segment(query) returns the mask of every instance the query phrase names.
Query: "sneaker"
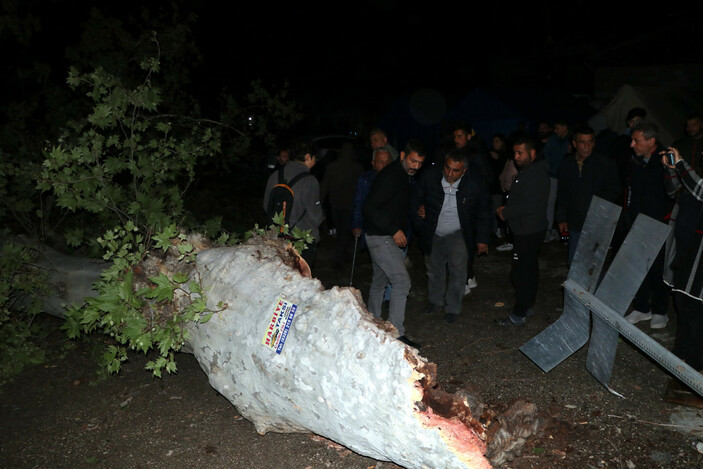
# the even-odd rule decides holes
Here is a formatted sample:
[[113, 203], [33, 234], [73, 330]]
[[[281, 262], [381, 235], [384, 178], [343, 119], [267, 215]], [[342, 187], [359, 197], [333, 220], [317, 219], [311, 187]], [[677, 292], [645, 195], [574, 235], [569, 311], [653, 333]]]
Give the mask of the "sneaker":
[[498, 319], [495, 320], [495, 324], [502, 327], [508, 327], [506, 326], [514, 327], [518, 327], [523, 326], [526, 322], [526, 318], [519, 317], [513, 314], [509, 314], [511, 315], [506, 318]]
[[650, 328], [655, 329], [660, 329], [665, 328], [668, 322], [668, 315], [664, 314], [651, 314]]
[[423, 314], [428, 315], [432, 315], [437, 314], [442, 312], [442, 306], [440, 306], [429, 303], [427, 307], [423, 310]]
[[502, 252], [508, 251], [512, 251], [513, 249], [513, 244], [507, 242], [503, 244], [496, 247], [496, 250]]
[[417, 349], [421, 349], [421, 345], [411, 340], [404, 335], [399, 337], [398, 336], [398, 340], [402, 342], [411, 347], [413, 347]]
[[475, 277], [470, 277], [472, 278], [469, 278], [466, 285], [471, 289], [476, 288], [477, 288], [478, 285], [476, 281]]
[[629, 323], [634, 324], [643, 321], [652, 320], [652, 313], [650, 312], [645, 313], [635, 310], [634, 310], [628, 315], [624, 317]]
[[550, 242], [558, 238], [559, 234], [556, 230], [552, 229], [554, 230], [548, 230], [545, 235], [544, 241], [545, 243]]
[[444, 322], [448, 324], [452, 324], [456, 322], [458, 318], [458, 314], [446, 313], [444, 317]]

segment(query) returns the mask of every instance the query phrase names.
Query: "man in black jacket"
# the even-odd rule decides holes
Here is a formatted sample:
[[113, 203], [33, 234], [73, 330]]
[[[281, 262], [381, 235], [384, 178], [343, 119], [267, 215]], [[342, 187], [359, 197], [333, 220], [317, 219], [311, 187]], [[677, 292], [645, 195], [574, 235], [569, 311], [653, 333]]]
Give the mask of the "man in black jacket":
[[479, 255], [487, 252], [492, 220], [492, 207], [490, 193], [481, 177], [480, 168], [476, 163], [469, 164], [468, 156], [462, 149], [455, 149], [446, 156], [441, 170], [439, 166], [429, 168], [417, 185], [418, 218], [416, 222], [416, 232], [424, 254], [428, 279], [428, 297], [429, 303], [426, 313], [430, 314], [440, 312], [446, 301], [445, 323], [455, 322], [461, 309], [470, 250], [475, 246]]
[[411, 284], [401, 249], [408, 244], [411, 198], [411, 177], [421, 168], [426, 156], [424, 146], [418, 140], [410, 140], [400, 154], [399, 158], [379, 172], [374, 179], [363, 207], [364, 226], [366, 242], [372, 259], [373, 274], [367, 303], [369, 311], [375, 318], [380, 318], [384, 291], [388, 282], [392, 285], [388, 319], [398, 330], [398, 339], [419, 349], [419, 345], [405, 337], [404, 320], [406, 303]]
[[[668, 197], [665, 184], [665, 170], [659, 154], [665, 150], [658, 140], [658, 128], [653, 123], [641, 122], [632, 128], [631, 146], [634, 153], [630, 166], [625, 197], [624, 214], [627, 230], [631, 228], [638, 215], [643, 214], [663, 223], [667, 223], [675, 201]], [[650, 268], [633, 300], [633, 311], [624, 318], [633, 324], [650, 319], [650, 327], [654, 329], [664, 328], [668, 321], [669, 291], [662, 278], [664, 270], [664, 250], [662, 249]]]
[[549, 169], [547, 161], [543, 158], [537, 158], [534, 138], [528, 135], [521, 135], [512, 141], [516, 167], [519, 171], [513, 182], [505, 205], [497, 208], [497, 215], [508, 224], [513, 233], [514, 245], [511, 274], [511, 279], [515, 288], [515, 302], [512, 313], [507, 318], [495, 320], [498, 326], [521, 326], [532, 313], [532, 308], [536, 299], [539, 275], [539, 255], [547, 227], [546, 213], [550, 188]]
[[615, 203], [620, 191], [617, 168], [614, 161], [599, 153], [594, 150], [596, 143], [595, 131], [591, 127], [582, 126], [575, 129], [573, 133], [573, 144], [575, 152], [564, 157], [559, 169], [559, 174], [557, 194], [556, 218], [560, 232], [570, 232], [568, 251], [568, 264], [570, 267], [575, 251], [593, 195]]

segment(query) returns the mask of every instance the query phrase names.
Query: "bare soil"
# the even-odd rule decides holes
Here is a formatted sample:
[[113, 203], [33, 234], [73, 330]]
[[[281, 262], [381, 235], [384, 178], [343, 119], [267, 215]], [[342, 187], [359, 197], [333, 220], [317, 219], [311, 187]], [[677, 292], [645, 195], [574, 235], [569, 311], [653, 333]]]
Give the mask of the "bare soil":
[[[494, 239], [488, 256], [477, 259], [475, 266], [478, 287], [465, 297], [462, 313], [456, 324], [446, 325], [441, 318], [422, 315], [427, 289], [423, 259], [416, 245], [412, 245], [408, 256], [413, 283], [406, 316], [407, 335], [422, 344], [421, 354], [438, 365], [438, 381], [443, 389], [452, 392], [466, 388], [498, 412], [518, 397], [535, 403], [549, 422], [543, 433], [529, 440], [521, 454], [503, 468], [682, 468], [703, 467], [703, 456], [695, 446], [703, 441], [703, 411], [669, 404], [662, 400], [670, 375], [627, 341], [619, 342], [611, 387], [625, 397], [614, 396], [584, 369], [587, 345], [548, 373], [544, 373], [518, 349], [560, 316], [563, 303], [562, 282], [566, 279], [565, 247], [556, 241], [544, 245], [541, 260], [540, 290], [535, 314], [523, 328], [500, 328], [492, 321], [509, 313], [514, 292], [509, 280], [511, 253], [494, 250], [500, 240]], [[325, 439], [310, 434], [257, 434], [252, 424], [240, 416], [235, 407], [210, 387], [205, 375], [192, 355], [182, 354], [178, 357], [178, 373], [157, 380], [144, 370], [145, 356], [132, 357], [121, 374], [101, 379], [96, 376], [95, 354], [100, 352], [101, 337], [93, 337], [78, 344], [65, 358], [26, 371], [17, 380], [0, 387], [0, 468], [229, 468], [346, 469], [397, 468], [396, 464], [368, 459]], [[350, 285], [351, 261], [340, 271], [331, 266], [334, 237], [323, 237], [314, 273], [328, 287]], [[359, 250], [352, 284], [366, 297], [371, 275], [369, 253]], [[676, 328], [673, 307], [668, 327], [654, 332], [646, 324], [639, 326], [670, 349]]]

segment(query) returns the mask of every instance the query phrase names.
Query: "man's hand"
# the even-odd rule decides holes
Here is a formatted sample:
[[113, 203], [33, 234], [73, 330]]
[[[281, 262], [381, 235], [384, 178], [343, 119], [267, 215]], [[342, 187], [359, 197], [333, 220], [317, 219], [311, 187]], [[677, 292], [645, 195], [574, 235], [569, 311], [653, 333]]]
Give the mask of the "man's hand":
[[361, 228], [353, 228], [352, 231], [353, 235], [355, 238], [359, 238], [361, 234], [362, 230]]
[[424, 204], [420, 206], [417, 213], [419, 217], [423, 218], [424, 219], [426, 215], [425, 212], [425, 208]]
[[393, 239], [398, 247], [403, 248], [407, 246], [407, 239], [403, 231], [399, 230], [393, 235]]
[[[666, 166], [670, 168], [674, 168], [676, 163], [682, 159], [679, 152], [676, 148], [670, 147], [668, 149], [659, 153], [662, 157], [662, 163]], [[671, 164], [668, 157], [667, 153], [673, 153], [674, 159], [674, 165]]]
[[503, 212], [505, 208], [505, 206], [501, 206], [496, 209], [496, 213], [501, 220], [505, 221], [505, 219], [503, 215]]
[[568, 230], [568, 223], [566, 222], [562, 222], [558, 223], [558, 226], [560, 233], [567, 232]]
[[478, 255], [487, 254], [488, 252], [488, 245], [484, 243], [477, 243], [477, 253]]

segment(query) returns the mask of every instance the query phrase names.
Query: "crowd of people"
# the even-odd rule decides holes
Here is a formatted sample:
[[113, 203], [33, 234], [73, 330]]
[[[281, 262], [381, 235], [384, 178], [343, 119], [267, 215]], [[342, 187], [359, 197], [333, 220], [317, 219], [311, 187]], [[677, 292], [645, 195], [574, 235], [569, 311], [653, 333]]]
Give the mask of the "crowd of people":
[[[370, 169], [365, 169], [352, 145], [343, 145], [336, 159], [327, 165], [322, 178], [305, 178], [296, 183], [290, 225], [310, 230], [315, 242], [301, 254], [313, 271], [320, 228], [326, 213], [332, 215], [336, 233], [335, 266], [343, 266], [357, 245], [369, 250], [373, 272], [367, 303], [369, 313], [380, 319], [384, 302], [388, 302], [388, 319], [398, 331], [398, 339], [415, 348], [422, 347], [406, 335], [404, 326], [405, 310], [411, 283], [406, 260], [408, 246], [415, 242], [424, 256], [428, 290], [424, 314], [442, 315], [447, 325], [456, 322], [462, 311], [462, 298], [477, 286], [473, 260], [487, 252], [492, 235], [504, 240], [495, 249], [513, 252], [510, 278], [515, 290], [511, 314], [494, 322], [501, 327], [521, 327], [533, 314], [539, 286], [539, 259], [542, 245], [559, 239], [569, 243], [565, 263], [572, 265], [591, 200], [595, 196], [620, 205], [623, 210], [611, 246], [615, 253], [640, 213], [672, 226], [672, 236], [656, 258], [637, 293], [625, 318], [632, 324], [647, 321], [654, 330], [668, 325], [670, 298], [676, 313], [676, 335], [673, 353], [697, 370], [703, 370], [703, 205], [703, 117], [697, 113], [687, 117], [685, 136], [674, 142], [660, 142], [657, 125], [647, 121], [647, 110], [636, 108], [627, 113], [626, 131], [619, 135], [608, 128], [596, 114], [588, 123], [572, 124], [563, 120], [539, 123], [534, 135], [521, 130], [509, 135], [492, 135], [489, 145], [466, 123], [455, 126], [450, 140], [430, 155], [422, 141], [411, 139], [399, 152], [391, 145], [385, 132], [377, 127], [370, 132]], [[264, 197], [264, 209], [268, 208], [268, 193], [280, 180], [288, 180], [316, 165], [316, 149], [304, 143], [279, 152], [278, 167], [270, 176]], [[681, 383], [672, 382], [672, 390], [681, 391]]]

